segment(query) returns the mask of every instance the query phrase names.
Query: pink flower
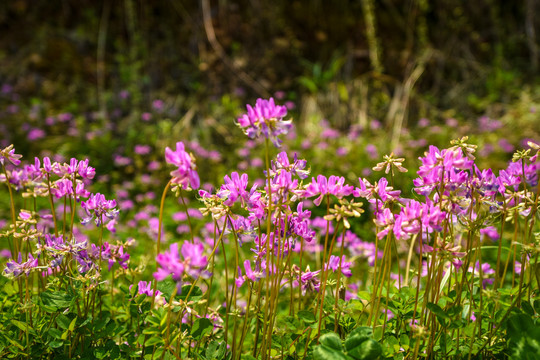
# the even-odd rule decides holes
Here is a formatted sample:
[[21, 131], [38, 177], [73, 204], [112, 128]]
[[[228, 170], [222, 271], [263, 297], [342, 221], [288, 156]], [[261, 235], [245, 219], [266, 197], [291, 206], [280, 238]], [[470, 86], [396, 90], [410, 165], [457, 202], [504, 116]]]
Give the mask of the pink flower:
[[[239, 198], [242, 205], [249, 201], [250, 196], [250, 192], [246, 191], [248, 184], [248, 175], [243, 173], [240, 177], [237, 172], [233, 172], [230, 178], [227, 174], [224, 178], [225, 184], [222, 185], [220, 190], [218, 191], [216, 195], [223, 200], [223, 205], [232, 206]], [[252, 192], [255, 191], [253, 187]]]
[[156, 260], [159, 266], [157, 270], [154, 274], [154, 278], [158, 281], [160, 281], [171, 275], [173, 280], [177, 283], [177, 288], [179, 292], [181, 290], [184, 273], [194, 278], [207, 275], [205, 269], [208, 264], [207, 256], [203, 256], [204, 248], [203, 244], [199, 243], [195, 244], [185, 242], [182, 246], [181, 250], [182, 260], [178, 251], [178, 244], [176, 243], [172, 244], [168, 252], [167, 251], [157, 255]]
[[16, 278], [23, 274], [28, 276], [32, 270], [38, 266], [38, 257], [34, 258], [31, 253], [28, 256], [28, 260], [25, 262], [22, 261], [22, 256], [20, 252], [18, 256], [18, 261], [12, 260], [8, 261], [5, 268], [3, 272], [5, 277], [9, 277]]
[[339, 198], [350, 195], [353, 191], [353, 186], [343, 184], [345, 183], [345, 178], [332, 175], [327, 179], [324, 175], [318, 175], [316, 180], [312, 177], [312, 181], [306, 188], [305, 196], [308, 197], [319, 195], [319, 197], [314, 200], [314, 204], [318, 206], [322, 201], [325, 195], [331, 194]]
[[331, 255], [327, 265], [326, 264], [325, 269], [330, 269], [334, 272], [338, 271], [341, 265], [341, 273], [347, 277], [351, 277], [352, 276], [352, 272], [350, 269], [353, 263], [351, 262], [346, 262], [345, 260], [345, 256], [344, 254], [341, 258], [337, 256]]
[[88, 200], [81, 203], [81, 207], [85, 210], [88, 217], [83, 219], [82, 222], [84, 224], [90, 222], [95, 216], [95, 222], [97, 226], [100, 226], [102, 221], [104, 217], [111, 220], [115, 218], [119, 211], [120, 210], [115, 209], [116, 205], [116, 200], [106, 200], [105, 196], [99, 193], [95, 193], [97, 194], [92, 194]]
[[255, 107], [247, 104], [247, 114], [244, 114], [237, 119], [237, 123], [244, 131], [247, 136], [252, 139], [260, 137], [262, 135], [266, 138], [271, 140], [276, 147], [280, 147], [281, 141], [278, 137], [279, 135], [288, 133], [292, 126], [292, 120], [282, 120], [287, 114], [287, 107], [276, 105], [273, 98], [268, 99], [270, 100], [261, 99], [257, 99]]
[[148, 112], [144, 112], [143, 114], [142, 112], [141, 119], [146, 122], [147, 122], [151, 120], [152, 116], [152, 114]]
[[11, 145], [1, 150], [0, 151], [0, 164], [4, 166], [5, 166], [5, 161], [6, 159], [14, 165], [16, 166], [20, 164], [21, 161], [18, 159], [22, 158], [22, 155], [16, 154], [15, 155], [15, 150], [13, 145]]
[[175, 151], [172, 151], [168, 146], [165, 150], [165, 157], [167, 163], [177, 166], [177, 170], [171, 171], [172, 181], [173, 183], [180, 184], [183, 188], [188, 189], [194, 188], [195, 189], [199, 188], [200, 184], [200, 180], [196, 169], [195, 160], [193, 156], [185, 151], [184, 143], [180, 142], [177, 142]]
[[134, 150], [135, 153], [141, 155], [146, 155], [150, 153], [151, 151], [151, 147], [147, 145], [135, 145]]

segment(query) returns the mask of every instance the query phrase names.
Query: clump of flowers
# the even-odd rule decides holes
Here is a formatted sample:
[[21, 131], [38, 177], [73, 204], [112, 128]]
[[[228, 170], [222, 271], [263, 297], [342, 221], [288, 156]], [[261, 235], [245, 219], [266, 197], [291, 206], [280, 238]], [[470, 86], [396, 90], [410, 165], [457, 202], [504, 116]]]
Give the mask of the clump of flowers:
[[193, 155], [185, 151], [185, 147], [183, 142], [177, 142], [175, 151], [171, 150], [168, 146], [165, 150], [165, 158], [167, 163], [174, 165], [178, 168], [170, 173], [172, 177], [171, 183], [179, 185], [186, 190], [199, 188], [200, 184], [199, 176], [196, 170], [197, 169]]
[[11, 278], [16, 278], [24, 274], [28, 277], [32, 270], [36, 269], [38, 266], [38, 257], [34, 258], [30, 253], [27, 261], [23, 261], [21, 252], [19, 253], [17, 262], [13, 259], [7, 262], [6, 267], [3, 272], [4, 276]]
[[287, 110], [286, 106], [276, 105], [273, 98], [267, 100], [259, 98], [256, 102], [255, 106], [247, 105], [247, 112], [237, 119], [237, 123], [243, 130], [248, 137], [252, 139], [262, 136], [267, 139], [271, 140], [276, 147], [281, 147], [282, 140], [277, 137], [280, 135], [287, 134], [292, 127], [292, 120], [286, 120], [282, 119], [287, 115]]
[[81, 207], [86, 211], [87, 217], [82, 220], [83, 225], [94, 219], [96, 226], [100, 226], [104, 220], [104, 218], [111, 220], [115, 218], [120, 210], [115, 209], [116, 205], [116, 200], [106, 200], [105, 196], [99, 193], [97, 193], [90, 196], [88, 200], [81, 203]]
[[203, 255], [204, 247], [201, 243], [195, 244], [185, 242], [182, 246], [180, 254], [179, 252], [177, 243], [172, 244], [168, 251], [162, 253], [157, 255], [156, 260], [159, 266], [157, 270], [154, 274], [154, 278], [158, 281], [162, 281], [170, 275], [177, 284], [177, 289], [180, 293], [183, 282], [184, 275], [188, 275], [194, 279], [200, 276], [206, 276], [205, 268], [208, 264], [207, 257]]
[[20, 164], [20, 159], [23, 156], [19, 154], [15, 154], [14, 144], [13, 146], [13, 144], [1, 150], [0, 151], [0, 162], [4, 167], [6, 163], [6, 160], [10, 162], [14, 165], [16, 166]]

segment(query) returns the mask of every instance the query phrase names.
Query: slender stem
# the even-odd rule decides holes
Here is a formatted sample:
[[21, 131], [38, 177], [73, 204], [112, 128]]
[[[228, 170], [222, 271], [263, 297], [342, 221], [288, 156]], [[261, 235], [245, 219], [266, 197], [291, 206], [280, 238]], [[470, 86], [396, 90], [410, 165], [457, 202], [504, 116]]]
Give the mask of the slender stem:
[[70, 239], [72, 239], [74, 235], [73, 234], [74, 223], [75, 215], [75, 210], [77, 198], [76, 189], [76, 176], [74, 173], [73, 178], [72, 186], [73, 190], [73, 196], [70, 196], [70, 209], [71, 213], [70, 226]]
[[[15, 233], [18, 230], [16, 218], [15, 204], [13, 196], [13, 194], [10, 182], [10, 178], [6, 169], [4, 165], [2, 165], [2, 167], [4, 174], [6, 178], [6, 184], [8, 188], [10, 199], [10, 206], [12, 221]], [[20, 250], [19, 249], [19, 245], [17, 240], [14, 236], [13, 239], [15, 254], [11, 255], [15, 258], [16, 254], [18, 254]]]
[[193, 229], [189, 213], [183, 194], [183, 190], [184, 189], [180, 188], [180, 197], [184, 207], [187, 218], [188, 224], [190, 230], [191, 242], [194, 243], [194, 236]]
[[[235, 246], [235, 269], [239, 268], [239, 255], [238, 240], [237, 235], [234, 229], [232, 222], [229, 217], [229, 221], [234, 238]], [[237, 319], [237, 315], [234, 318], [233, 342], [232, 351], [233, 359], [235, 358], [236, 350], [236, 341]], [[237, 309], [237, 299], [238, 289], [235, 282], [233, 282], [233, 298], [234, 308]]]
[[[225, 343], [227, 343], [228, 334], [229, 326], [228, 328], [229, 322], [230, 303], [229, 296], [229, 289], [228, 282], [229, 284], [228, 267], [225, 247], [223, 242], [223, 238], [221, 235], [220, 240], [220, 245], [221, 243], [223, 253], [225, 269], [225, 277], [226, 305], [226, 322], [225, 326], [224, 339]], [[224, 228], [222, 233], [224, 232], [225, 228]]]
[[335, 297], [335, 311], [336, 311], [334, 327], [334, 332], [337, 332], [340, 314], [341, 314], [341, 311], [338, 311], [338, 303], [340, 288], [340, 284], [342, 269], [342, 263], [344, 250], [345, 236], [345, 226], [342, 233], [342, 235], [340, 253], [339, 266], [337, 278], [336, 292]]
[[[162, 231], [164, 204], [167, 193], [172, 183], [172, 178], [166, 185], [162, 194], [160, 206], [159, 220], [158, 227], [158, 231], [156, 251], [156, 258], [160, 253], [160, 248]], [[153, 286], [153, 290], [151, 305], [151, 309], [154, 307], [156, 294], [157, 285], [157, 281], [155, 281]]]
[[408, 255], [406, 268], [405, 275], [405, 285], [408, 286], [409, 286], [409, 275], [410, 267], [412, 259], [413, 252], [414, 248], [414, 245], [416, 241], [417, 235], [414, 235], [411, 241], [411, 246], [410, 244]]
[[242, 352], [242, 348], [247, 332], [247, 321], [249, 317], [250, 313], [250, 307], [252, 298], [253, 286], [253, 285], [250, 280], [248, 280], [249, 284], [248, 283], [249, 290], [248, 301], [246, 307], [246, 314], [245, 314], [243, 323], [242, 328], [240, 341], [238, 347], [239, 352], [239, 356], [240, 358]]
[[47, 173], [47, 177], [48, 195], [51, 207], [53, 220], [54, 223], [55, 235], [57, 237], [59, 236], [58, 229], [56, 214], [54, 202], [52, 193], [51, 192], [51, 188], [50, 175], [51, 174]]
[[[207, 294], [207, 299], [205, 307], [204, 316], [206, 316], [208, 312], [208, 310], [211, 300], [212, 287], [213, 283], [214, 276], [215, 260], [214, 256], [210, 259], [211, 265], [211, 273]], [[214, 232], [213, 230], [214, 247], [216, 247], [218, 243], [217, 240], [217, 222], [218, 221], [214, 220]]]
[[[266, 293], [263, 326], [263, 334], [267, 334], [269, 321], [268, 318], [270, 286], [270, 278], [273, 269], [268, 267], [271, 266], [269, 262], [270, 258], [269, 248], [270, 236], [272, 232], [271, 223], [273, 202], [270, 172], [269, 142], [267, 138], [265, 140], [265, 152], [266, 174], [266, 181], [268, 192], [268, 205], [267, 226], [266, 233], [267, 231], [266, 244]], [[266, 358], [266, 349], [267, 345], [265, 336], [263, 336], [263, 342], [261, 348], [263, 360]]]
[[502, 278], [500, 270], [501, 270], [501, 256], [502, 242], [504, 234], [504, 229], [506, 214], [506, 203], [505, 201], [503, 205], [504, 207], [501, 217], [501, 227], [499, 240], [497, 254], [497, 259], [495, 276], [494, 287], [494, 291], [498, 290], [499, 285], [503, 283], [504, 279]]
[[[327, 260], [327, 254], [328, 248], [327, 250], [329, 234], [330, 220], [327, 220], [325, 239], [323, 251], [323, 259], [321, 271], [321, 281], [320, 294], [319, 317], [318, 327], [317, 334], [317, 340], [320, 336], [322, 321], [323, 307], [324, 303], [325, 293], [324, 295], [325, 289], [326, 279], [325, 274], [326, 270], [325, 268]], [[326, 197], [327, 208], [326, 215], [329, 215], [330, 205], [330, 198], [328, 193]]]
[[[373, 269], [372, 292], [372, 296], [370, 302], [372, 307], [372, 309], [375, 302], [375, 295], [377, 291], [377, 276], [378, 274], [377, 270], [377, 266], [379, 250], [379, 239], [377, 235], [375, 238], [375, 253]], [[367, 326], [371, 326], [371, 322], [373, 314], [373, 311], [370, 311], [367, 321]], [[378, 234], [379, 230], [377, 226], [375, 233]], [[379, 200], [377, 198], [377, 209], [378, 207], [378, 202]]]
[[66, 226], [67, 208], [67, 199], [68, 195], [66, 194], [64, 197], [63, 215], [62, 232], [64, 239], [67, 239], [66, 234]]
[[[25, 330], [26, 336], [27, 353], [30, 354], [30, 350], [29, 331], [29, 327], [31, 326], [32, 320], [31, 311], [31, 307], [29, 307], [25, 310], [26, 316], [26, 320], [28, 324], [27, 325]], [[28, 276], [25, 276], [25, 305], [28, 306], [28, 303], [30, 299], [29, 290], [28, 280]]]
[[[303, 270], [302, 269], [302, 260], [304, 248], [304, 238], [301, 238], [301, 243], [299, 265], [298, 286], [298, 312], [301, 311], [302, 297], [302, 280], [301, 278]], [[292, 293], [292, 289], [291, 287], [291, 291]]]
[[[170, 326], [171, 314], [171, 310], [173, 306], [174, 297], [176, 296], [178, 290], [177, 287], [175, 287], [172, 294], [171, 293], [167, 315], [167, 324], [166, 331], [167, 335], [165, 338], [165, 347], [169, 347], [170, 333]], [[186, 307], [187, 305], [187, 297], [186, 299]], [[166, 351], [162, 352], [165, 353], [165, 352]]]

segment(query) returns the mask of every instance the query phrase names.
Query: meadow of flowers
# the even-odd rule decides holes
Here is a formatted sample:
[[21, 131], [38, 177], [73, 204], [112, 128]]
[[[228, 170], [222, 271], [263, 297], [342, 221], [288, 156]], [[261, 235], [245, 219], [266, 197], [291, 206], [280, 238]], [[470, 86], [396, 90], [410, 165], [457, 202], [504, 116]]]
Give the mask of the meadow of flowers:
[[[385, 139], [378, 121], [372, 121], [369, 129], [352, 128], [344, 135], [323, 121], [317, 132], [299, 139], [289, 113], [294, 104], [280, 105], [273, 98], [256, 100], [240, 117], [222, 120], [233, 127], [238, 144], [233, 155], [217, 148], [209, 150], [194, 140], [178, 138], [175, 145], [150, 140], [109, 155], [114, 166], [83, 157], [67, 159], [54, 153], [32, 159], [19, 156], [18, 144], [4, 137], [0, 153], [2, 197], [0, 240], [2, 272], [0, 279], [0, 358], [100, 359], [131, 358], [148, 359], [506, 359], [538, 359], [540, 352], [540, 250], [539, 203], [540, 141], [531, 138], [516, 149], [508, 141], [477, 146], [473, 137], [460, 136], [442, 146], [431, 145], [425, 137], [409, 137], [406, 148], [390, 149], [369, 142], [366, 133]], [[49, 134], [71, 132], [71, 136], [84, 136], [99, 159], [99, 142], [110, 136], [106, 127], [80, 128], [87, 123], [68, 113], [46, 118], [46, 130], [27, 123], [24, 130], [27, 142], [46, 141]], [[487, 117], [479, 120], [479, 128], [493, 133], [504, 125]], [[140, 115], [144, 123], [164, 112], [163, 102], [154, 101], [153, 110]], [[423, 118], [417, 126], [421, 133], [435, 135], [442, 131]], [[508, 162], [492, 161], [501, 167], [486, 167], [490, 156], [512, 153]], [[447, 128], [457, 128], [456, 119], [448, 120]]]

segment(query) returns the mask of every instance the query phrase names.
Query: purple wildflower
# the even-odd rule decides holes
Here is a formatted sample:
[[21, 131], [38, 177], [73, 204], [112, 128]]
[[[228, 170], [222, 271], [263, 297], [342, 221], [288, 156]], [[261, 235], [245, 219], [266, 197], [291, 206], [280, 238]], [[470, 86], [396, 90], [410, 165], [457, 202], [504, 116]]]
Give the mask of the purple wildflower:
[[77, 167], [77, 171], [80, 176], [84, 179], [88, 179], [90, 180], [94, 178], [95, 174], [95, 170], [94, 168], [89, 166], [89, 161], [90, 160], [86, 159], [84, 160], [79, 162]]
[[271, 162], [270, 176], [272, 177], [282, 169], [292, 173], [293, 175], [297, 176], [301, 179], [305, 179], [309, 174], [310, 170], [305, 170], [307, 164], [307, 160], [299, 160], [296, 152], [293, 157], [293, 162], [291, 163], [288, 157], [286, 152], [282, 152], [277, 155], [276, 160]]
[[535, 187], [538, 183], [538, 171], [540, 168], [540, 164], [536, 163], [530, 164], [526, 164], [522, 167], [522, 161], [524, 160], [520, 160], [516, 162], [510, 162], [506, 171], [510, 174], [521, 178], [524, 173], [524, 179], [529, 185]]
[[354, 197], [362, 197], [367, 199], [370, 203], [375, 204], [381, 202], [383, 203], [387, 201], [395, 201], [399, 200], [399, 196], [402, 191], [397, 190], [393, 190], [392, 186], [388, 186], [388, 180], [384, 177], [379, 179], [378, 183], [374, 183], [373, 185], [366, 179], [359, 178], [360, 188], [356, 188], [353, 192]]
[[171, 244], [169, 251], [157, 255], [156, 261], [160, 266], [154, 274], [154, 278], [158, 281], [162, 281], [171, 274], [173, 280], [177, 283], [177, 288], [179, 292], [182, 285], [182, 279], [185, 273], [193, 278], [205, 275], [204, 271], [208, 263], [207, 257], [203, 255], [204, 247], [201, 243], [193, 244], [186, 242], [182, 245], [181, 254], [184, 259], [181, 261], [177, 243]]
[[134, 150], [135, 153], [139, 155], [146, 155], [150, 153], [151, 151], [151, 147], [147, 145], [135, 145]]
[[34, 258], [31, 253], [28, 256], [28, 260], [25, 262], [22, 261], [22, 255], [20, 252], [18, 256], [18, 261], [12, 260], [8, 261], [5, 268], [3, 272], [4, 276], [11, 278], [16, 278], [23, 274], [28, 276], [32, 270], [38, 267], [38, 257]]
[[322, 175], [318, 175], [316, 180], [312, 177], [312, 182], [306, 187], [305, 196], [307, 197], [311, 197], [319, 195], [317, 199], [314, 200], [314, 204], [318, 206], [322, 201], [325, 195], [331, 194], [341, 199], [344, 196], [350, 195], [353, 191], [353, 186], [343, 184], [345, 183], [345, 178], [332, 175], [328, 179]]
[[327, 265], [325, 266], [325, 270], [330, 269], [334, 272], [338, 271], [341, 265], [341, 273], [347, 277], [351, 277], [352, 276], [352, 272], [350, 269], [353, 263], [351, 262], [346, 262], [345, 260], [345, 256], [344, 254], [341, 258], [337, 256], [331, 255]]
[[297, 213], [293, 214], [289, 216], [289, 235], [293, 234], [298, 236], [302, 238], [309, 243], [313, 241], [316, 237], [316, 232], [310, 228], [310, 219], [311, 213], [309, 210], [303, 211], [303, 203], [299, 203], [297, 207]]
[[[233, 172], [230, 177], [226, 174], [224, 178], [225, 184], [222, 185], [220, 190], [216, 194], [219, 198], [223, 200], [223, 205], [232, 206], [239, 198], [242, 205], [249, 201], [250, 193], [246, 190], [248, 185], [248, 175], [244, 173], [240, 177], [237, 172]], [[252, 187], [252, 191], [256, 190]]]
[[401, 210], [400, 214], [395, 217], [395, 222], [393, 227], [393, 231], [397, 239], [408, 239], [413, 234], [417, 234], [421, 231], [426, 231], [430, 233], [434, 231], [440, 231], [442, 228], [442, 221], [446, 218], [446, 213], [440, 210], [438, 206], [430, 202], [426, 203], [421, 203], [411, 199]]
[[275, 146], [280, 147], [282, 141], [278, 137], [279, 135], [288, 133], [292, 126], [292, 120], [282, 120], [287, 114], [287, 108], [284, 106], [276, 105], [273, 98], [268, 99], [270, 100], [261, 99], [257, 99], [255, 107], [247, 104], [247, 114], [244, 114], [237, 119], [237, 124], [242, 127], [245, 133], [249, 138], [253, 139], [258, 137], [262, 134], [265, 138], [270, 139]]
[[186, 152], [183, 142], [176, 142], [176, 151], [172, 151], [168, 146], [165, 150], [165, 157], [167, 163], [177, 166], [177, 169], [171, 172], [172, 180], [173, 183], [181, 185], [183, 188], [188, 189], [194, 188], [195, 189], [199, 188], [200, 184], [199, 176], [196, 170], [195, 159], [192, 155]]
[[120, 210], [114, 209], [116, 206], [116, 200], [106, 200], [105, 196], [99, 193], [90, 195], [89, 200], [81, 202], [81, 207], [85, 210], [88, 217], [83, 219], [81, 223], [85, 224], [92, 220], [95, 217], [96, 226], [100, 226], [104, 216], [105, 217], [111, 220], [115, 218], [119, 211]]
[[479, 261], [477, 261], [474, 267], [469, 267], [468, 271], [472, 273], [474, 274], [472, 275], [478, 276], [481, 268], [483, 279], [482, 285], [484, 289], [488, 285], [493, 284], [494, 280], [493, 278], [490, 278], [490, 274], [491, 275], [495, 274], [495, 270], [492, 269], [489, 263], [484, 263], [480, 265]]
[[21, 161], [19, 159], [23, 156], [19, 154], [15, 154], [15, 152], [14, 145], [9, 145], [9, 146], [1, 150], [0, 151], [0, 162], [4, 167], [5, 165], [5, 161], [7, 160], [16, 166], [20, 164]]
[[[151, 281], [147, 282], [148, 281], [139, 281], [138, 286], [138, 294], [141, 295], [153, 296], [152, 283]], [[156, 297], [162, 295], [162, 291], [156, 290]], [[131, 287], [134, 285], [130, 285], [130, 289], [131, 291]]]
[[489, 226], [485, 228], [484, 228], [479, 231], [481, 235], [486, 236], [492, 240], [495, 241], [499, 239], [501, 237], [500, 236], [497, 230], [494, 226]]
[[238, 270], [239, 277], [235, 279], [235, 283], [237, 287], [241, 287], [247, 279], [251, 280], [252, 282], [256, 282], [263, 276], [262, 272], [258, 271], [253, 271], [251, 267], [251, 263], [250, 260], [245, 260], [243, 266], [244, 264], [245, 275], [242, 275], [241, 269], [239, 265]]
[[307, 265], [306, 271], [301, 274], [300, 277], [300, 282], [304, 293], [311, 292], [319, 292], [320, 288], [320, 281], [318, 277], [320, 270], [315, 271], [311, 273], [309, 265], [308, 267]]
[[160, 266], [154, 274], [154, 278], [158, 281], [164, 280], [167, 276], [171, 275], [173, 279], [178, 283], [180, 283], [182, 279], [185, 267], [184, 263], [180, 259], [177, 243], [173, 243], [170, 247], [169, 252], [166, 251], [157, 255], [156, 261]]

